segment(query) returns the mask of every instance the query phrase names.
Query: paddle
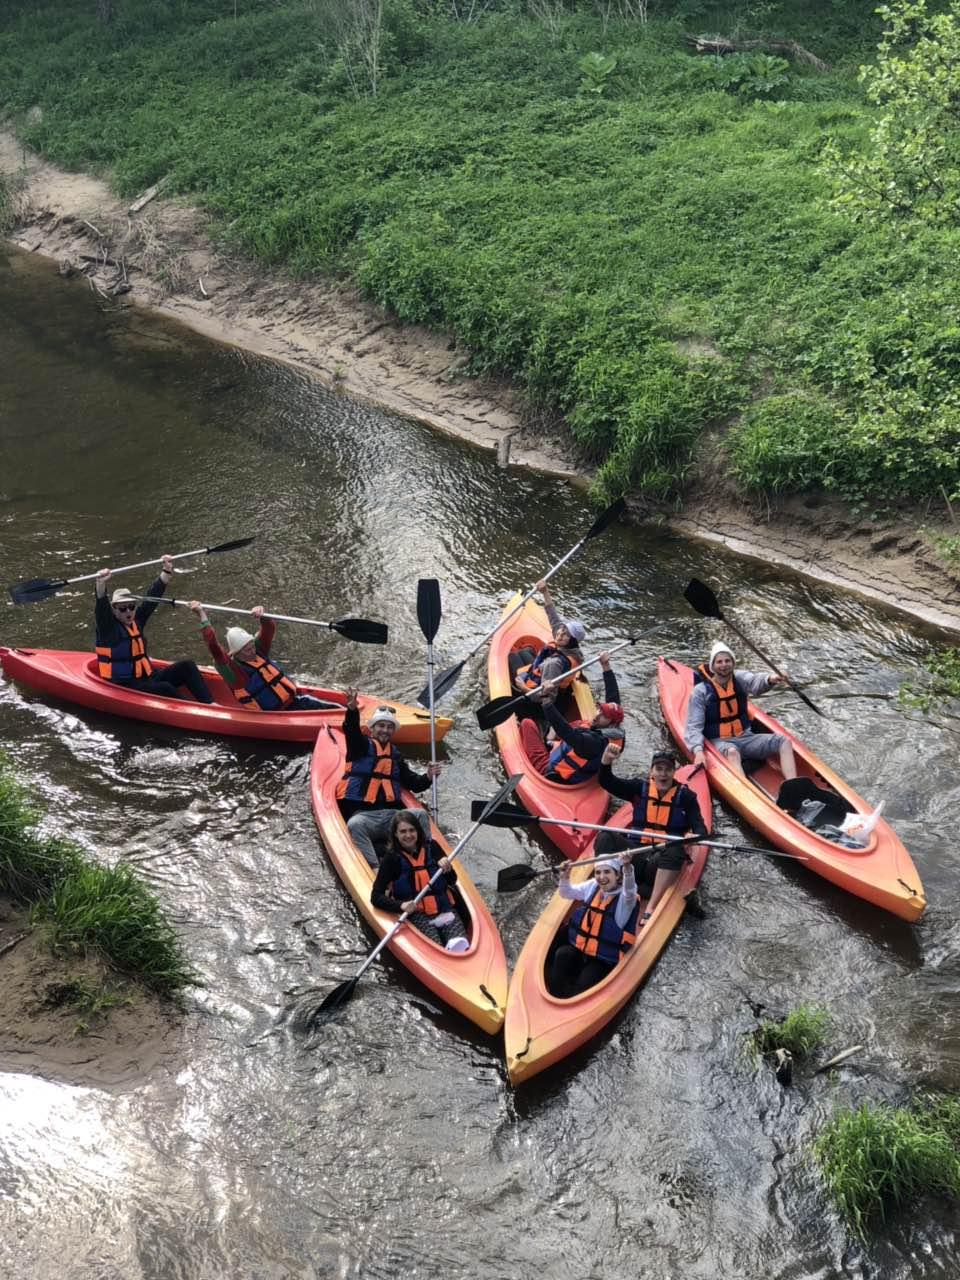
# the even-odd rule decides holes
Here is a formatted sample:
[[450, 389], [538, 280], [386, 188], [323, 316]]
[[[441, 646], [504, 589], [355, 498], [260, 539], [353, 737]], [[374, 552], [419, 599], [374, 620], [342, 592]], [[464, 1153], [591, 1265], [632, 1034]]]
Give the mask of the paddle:
[[[434, 682], [434, 698], [439, 699], [454, 686], [467, 662], [532, 598], [538, 588], [535, 584], [523, 597], [514, 609], [500, 620], [495, 627], [481, 639], [463, 660], [442, 672]], [[605, 529], [627, 509], [624, 499], [620, 498], [599, 515], [587, 532], [559, 562], [542, 575], [538, 581], [547, 581], [580, 550], [586, 542], [601, 535]], [[417, 699], [422, 705], [426, 705], [430, 688], [424, 688]]]
[[[52, 596], [66, 586], [96, 578], [99, 573], [91, 573], [67, 580], [38, 578], [10, 586], [9, 591], [14, 604], [24, 604], [38, 602]], [[176, 560], [193, 556], [214, 554], [242, 548], [251, 544], [256, 538], [249, 537], [174, 555], [169, 558]], [[150, 560], [116, 568], [111, 571], [115, 574], [132, 570], [163, 562], [160, 558], [155, 558]]]
[[[322, 1014], [330, 1014], [349, 1001], [362, 975], [405, 923], [410, 913], [404, 912], [366, 959], [354, 976], [331, 991], [307, 1019], [307, 1026], [310, 1031], [319, 1023]], [[489, 802], [481, 802], [483, 815], [493, 810], [511, 795], [523, 774], [512, 775]], [[476, 820], [448, 856], [451, 860], [456, 858], [482, 825], [482, 817]], [[439, 869], [414, 899], [414, 908], [429, 891], [434, 882], [444, 872]]]
[[[533, 690], [523, 693], [517, 696], [505, 695], [495, 698], [476, 710], [476, 716], [481, 730], [490, 730], [503, 723], [514, 714], [514, 709], [520, 702], [529, 699]], [[661, 628], [659, 624], [610, 648], [607, 652], [609, 657], [630, 645], [635, 644], [643, 637]], [[600, 661], [598, 655], [573, 668], [563, 674], [562, 679], [566, 680], [586, 668]]]
[[[559, 868], [551, 867], [538, 871], [526, 864], [514, 864], [502, 869], [498, 874], [496, 889], [500, 893], [509, 893], [519, 891], [534, 880], [547, 875], [559, 873]], [[575, 866], [587, 866], [617, 858], [617, 853], [613, 852], [588, 859], [580, 859], [575, 862]], [[666, 844], [674, 844], [686, 842], [700, 842], [696, 836], [683, 841], [677, 840], [660, 842], [647, 846], [643, 846], [643, 852], [665, 847]]]
[[738, 628], [724, 616], [720, 609], [718, 600], [710, 586], [695, 578], [690, 580], [684, 592], [684, 596], [694, 609], [703, 616], [712, 618], [722, 621], [788, 685], [808, 707], [821, 716], [826, 715], [798, 687], [785, 673], [781, 672], [769, 658]]
[[[436, 733], [433, 642], [442, 617], [442, 609], [439, 582], [435, 579], [419, 579], [417, 589], [417, 617], [422, 632], [427, 642], [428, 690], [428, 703], [430, 715], [430, 736], [431, 764], [436, 765]], [[436, 777], [431, 777], [431, 804], [433, 821], [438, 822], [438, 786]]]
[[[330, 622], [294, 616], [265, 613], [261, 617], [279, 621], [299, 623], [333, 630], [345, 638], [361, 643], [378, 644], [387, 644], [388, 629], [385, 624], [369, 620], [348, 618]], [[140, 595], [134, 595], [135, 599], [177, 607], [189, 607], [189, 602], [181, 599]], [[206, 611], [213, 611], [250, 616], [254, 616], [251, 610], [228, 606], [202, 603], [202, 608]]]

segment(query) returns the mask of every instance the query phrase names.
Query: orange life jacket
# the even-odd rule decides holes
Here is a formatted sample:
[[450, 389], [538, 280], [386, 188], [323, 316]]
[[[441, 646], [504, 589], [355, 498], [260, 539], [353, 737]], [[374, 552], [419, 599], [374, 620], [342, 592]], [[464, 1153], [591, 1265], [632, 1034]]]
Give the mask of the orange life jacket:
[[234, 686], [233, 691], [236, 700], [246, 707], [271, 711], [283, 709], [293, 702], [297, 695], [297, 686], [280, 669], [258, 654], [249, 661], [233, 660], [247, 675], [246, 687]]
[[[428, 848], [423, 846], [415, 857], [404, 850], [399, 853], [403, 870], [391, 886], [391, 894], [397, 901], [404, 902], [415, 898], [419, 892], [425, 888], [438, 869], [438, 865], [428, 855]], [[441, 877], [435, 884], [434, 889], [421, 900], [417, 907], [430, 917], [455, 908], [455, 901]]]
[[[532, 663], [518, 669], [515, 676], [516, 686], [532, 690], [540, 687], [542, 680], [542, 668], [544, 663], [548, 658], [555, 657], [561, 658], [564, 664], [564, 671], [568, 670], [574, 665], [564, 651], [553, 645], [546, 645], [538, 652]], [[575, 681], [575, 675], [560, 680], [560, 688], [567, 688]]]
[[130, 624], [117, 623], [118, 627], [124, 632], [123, 637], [110, 646], [97, 646], [95, 650], [98, 663], [98, 672], [103, 679], [117, 681], [146, 678], [153, 674], [153, 668], [147, 656], [143, 636], [137, 624], [134, 622]]
[[375, 804], [382, 800], [385, 808], [395, 805], [400, 798], [400, 775], [401, 755], [392, 743], [382, 744], [371, 738], [367, 738], [368, 753], [359, 760], [349, 762], [337, 788], [336, 798]]
[[749, 723], [747, 700], [733, 673], [726, 685], [721, 685], [706, 664], [701, 664], [695, 673], [695, 681], [709, 684], [713, 696], [709, 696], [704, 725], [704, 736], [707, 740], [724, 739], [735, 737], [745, 732]]
[[616, 925], [615, 912], [620, 893], [608, 896], [598, 887], [590, 901], [575, 909], [571, 917], [569, 934], [571, 943], [584, 953], [585, 957], [595, 957], [608, 964], [615, 965], [636, 940], [635, 930], [639, 903], [635, 906], [623, 931]]

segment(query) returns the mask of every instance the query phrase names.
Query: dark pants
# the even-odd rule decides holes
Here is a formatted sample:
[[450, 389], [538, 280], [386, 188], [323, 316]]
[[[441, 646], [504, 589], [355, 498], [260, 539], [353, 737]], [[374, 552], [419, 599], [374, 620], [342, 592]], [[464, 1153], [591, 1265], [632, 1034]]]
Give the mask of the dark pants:
[[316, 698], [311, 695], [298, 695], [294, 700], [289, 709], [294, 710], [305, 710], [324, 709], [329, 710], [334, 709], [329, 701], [324, 701]]
[[609, 974], [614, 967], [594, 957], [585, 957], [584, 953], [573, 945], [565, 944], [558, 948], [552, 962], [549, 987], [552, 993], [559, 998], [568, 998], [582, 993], [594, 986]]
[[185, 685], [196, 701], [210, 705], [214, 700], [204, 681], [196, 663], [191, 660], [182, 660], [172, 664], [150, 676], [134, 680], [112, 682], [127, 688], [161, 697], [176, 698], [180, 697], [179, 688]]

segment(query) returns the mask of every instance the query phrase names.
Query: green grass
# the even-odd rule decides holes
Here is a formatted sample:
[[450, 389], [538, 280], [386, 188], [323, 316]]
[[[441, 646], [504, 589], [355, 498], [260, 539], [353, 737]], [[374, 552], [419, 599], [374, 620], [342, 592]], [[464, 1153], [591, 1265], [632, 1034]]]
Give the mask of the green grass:
[[[504, 0], [482, 25], [453, 22], [425, 0], [387, 0], [384, 73], [376, 99], [354, 93], [357, 68], [336, 40], [330, 0], [239, 0], [236, 19], [224, 0], [118, 0], [118, 20], [106, 30], [96, 24], [93, 3], [11, 0], [0, 15], [0, 103], [26, 142], [64, 166], [106, 173], [126, 196], [169, 174], [170, 186], [208, 208], [225, 243], [300, 276], [344, 274], [402, 319], [450, 331], [473, 355], [473, 368], [509, 372], [534, 402], [560, 408], [576, 441], [598, 464], [601, 497], [631, 486], [662, 497], [680, 490], [696, 461], [702, 428], [750, 410], [730, 436], [731, 467], [744, 485], [773, 492], [823, 486], [853, 497], [921, 498], [941, 483], [950, 494], [960, 489], [960, 231], [854, 225], [833, 209], [821, 155], [831, 137], [853, 147], [865, 141], [872, 117], [855, 74], [880, 35], [876, 15], [824, 0], [740, 6], [663, 3], [647, 25], [612, 21], [605, 35], [591, 5], [572, 3], [556, 34]], [[795, 38], [835, 65], [824, 75], [795, 63], [735, 65], [688, 52], [682, 33], [690, 28]], [[582, 91], [582, 59], [594, 52], [617, 60], [602, 93]]]
[[831, 1023], [830, 1014], [825, 1008], [811, 1004], [802, 1004], [793, 1009], [781, 1021], [764, 1020], [755, 1033], [756, 1049], [761, 1054], [770, 1054], [781, 1048], [787, 1050], [795, 1057], [805, 1056], [822, 1044]]
[[913, 680], [904, 682], [899, 691], [899, 700], [904, 705], [928, 713], [934, 706], [952, 699], [960, 699], [960, 648], [947, 648], [931, 654], [922, 660], [930, 679], [921, 684]]
[[122, 863], [110, 868], [89, 862], [81, 847], [66, 839], [42, 836], [36, 827], [41, 815], [13, 775], [10, 763], [0, 760], [0, 890], [32, 908], [33, 918], [44, 926], [55, 949], [78, 952], [97, 951], [113, 968], [163, 996], [173, 996], [196, 981], [173, 929], [166, 919], [158, 899], [132, 868]]
[[838, 1110], [814, 1143], [814, 1157], [837, 1207], [862, 1239], [873, 1220], [882, 1219], [890, 1208], [903, 1205], [928, 1192], [960, 1197], [960, 1101], [953, 1099], [923, 1100], [910, 1108], [898, 1108], [885, 1104], [865, 1103], [856, 1110]]
[[62, 983], [49, 983], [45, 989], [42, 1004], [44, 1008], [58, 1008], [69, 1007], [78, 1014], [78, 1020], [73, 1033], [80, 1036], [88, 1034], [92, 1026], [103, 1019], [110, 1009], [133, 1003], [130, 996], [105, 984], [92, 984], [83, 978], [74, 978]]

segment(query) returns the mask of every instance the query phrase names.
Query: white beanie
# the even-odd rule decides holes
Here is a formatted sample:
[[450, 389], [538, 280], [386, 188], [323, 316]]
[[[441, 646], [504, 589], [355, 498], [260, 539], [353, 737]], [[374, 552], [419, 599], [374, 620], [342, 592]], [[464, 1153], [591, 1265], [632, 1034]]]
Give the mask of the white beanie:
[[227, 629], [226, 634], [226, 641], [227, 651], [230, 656], [234, 656], [243, 648], [248, 644], [254, 642], [255, 637], [248, 632], [244, 628], [234, 626]]
[[617, 858], [609, 858], [600, 861], [596, 864], [595, 869], [599, 869], [603, 868], [608, 869], [616, 873], [621, 874], [623, 870], [623, 866]]
[[711, 648], [708, 665], [712, 671], [715, 658], [721, 653], [727, 653], [735, 662], [735, 656], [727, 644], [721, 641], [715, 641]]
[[392, 708], [385, 706], [378, 706], [371, 714], [368, 719], [368, 726], [371, 727], [379, 722], [387, 722], [392, 724], [395, 729], [399, 728], [400, 722]]

